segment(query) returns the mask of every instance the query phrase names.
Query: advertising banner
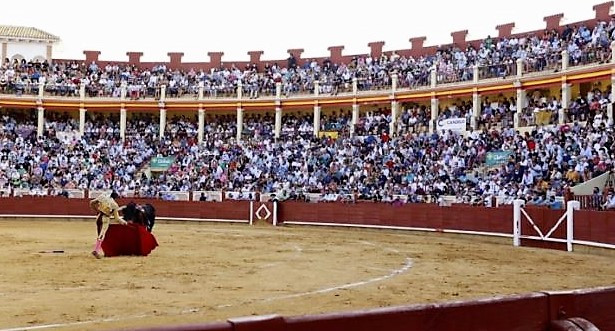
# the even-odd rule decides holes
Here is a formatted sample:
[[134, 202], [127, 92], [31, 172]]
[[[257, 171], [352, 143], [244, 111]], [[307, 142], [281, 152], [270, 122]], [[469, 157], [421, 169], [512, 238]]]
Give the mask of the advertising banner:
[[466, 119], [464, 118], [449, 118], [447, 119], [438, 120], [437, 123], [437, 131], [440, 132], [444, 131], [448, 131], [450, 130], [454, 132], [462, 133], [467, 130], [466, 129]]

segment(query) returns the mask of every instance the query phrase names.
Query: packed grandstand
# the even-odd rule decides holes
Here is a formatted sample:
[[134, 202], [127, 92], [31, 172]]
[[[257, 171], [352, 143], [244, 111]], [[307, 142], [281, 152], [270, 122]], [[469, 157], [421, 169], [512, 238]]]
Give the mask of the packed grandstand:
[[[278, 134], [273, 110], [246, 113], [242, 117], [240, 134], [236, 113], [206, 112], [200, 140], [197, 111], [169, 113], [164, 126], [157, 111], [130, 113], [123, 129], [119, 112], [87, 112], [81, 135], [78, 110], [45, 110], [43, 128], [39, 132], [37, 111], [5, 107], [0, 110], [0, 190], [4, 194], [58, 195], [73, 190], [114, 190], [121, 195], [178, 199], [178, 192], [227, 192], [225, 199], [255, 199], [259, 196], [318, 201], [441, 202], [446, 198], [456, 203], [491, 204], [495, 197], [503, 205], [519, 197], [536, 205], [561, 206], [561, 199], [570, 187], [612, 171], [615, 159], [610, 82], [582, 82], [573, 87], [565, 102], [559, 88], [530, 90], [520, 104], [516, 96], [500, 93], [480, 97], [476, 119], [472, 97], [439, 103], [435, 120], [462, 119], [475, 131], [435, 130], [430, 102], [400, 102], [398, 113], [393, 114], [391, 102], [364, 107], [355, 122], [351, 108], [328, 109], [315, 123], [313, 110], [283, 112]], [[58, 97], [125, 98], [135, 100], [170, 98], [235, 98], [238, 88], [249, 99], [279, 96], [291, 99], [299, 94], [335, 96], [360, 91], [386, 91], [395, 87], [412, 90], [442, 84], [504, 78], [521, 74], [563, 71], [568, 68], [609, 63], [615, 34], [615, 19], [590, 26], [582, 24], [538, 34], [485, 38], [478, 47], [459, 48], [453, 45], [419, 57], [405, 56], [393, 52], [353, 57], [347, 63], [308, 60], [301, 64], [292, 56], [284, 63], [220, 67], [209, 71], [172, 69], [163, 63], [150, 68], [127, 64], [99, 64], [95, 62], [4, 60], [0, 72], [0, 92], [5, 95]], [[172, 163], [162, 172], [151, 171], [151, 159], [171, 157]], [[502, 155], [500, 162], [490, 163], [489, 155]]]

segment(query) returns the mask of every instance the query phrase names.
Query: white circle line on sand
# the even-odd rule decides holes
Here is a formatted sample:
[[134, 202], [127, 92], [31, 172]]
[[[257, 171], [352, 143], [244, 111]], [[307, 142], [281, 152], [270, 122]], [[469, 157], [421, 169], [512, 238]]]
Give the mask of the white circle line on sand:
[[[344, 284], [336, 286], [310, 291], [288, 295], [253, 300], [252, 302], [262, 301], [265, 302], [301, 297], [316, 294], [320, 294], [330, 292], [337, 290], [346, 289], [365, 285], [385, 280], [406, 272], [413, 267], [413, 260], [410, 258], [406, 258], [406, 261], [402, 267], [391, 271], [390, 273], [382, 276], [369, 279], [362, 281]], [[109, 318], [97, 320], [84, 321], [68, 323], [61, 323], [41, 325], [1, 329], [0, 331], [17, 331], [36, 330], [52, 328], [57, 328], [87, 324], [110, 322], [147, 317], [153, 316], [146, 314], [139, 315], [114, 318]], [[178, 314], [195, 313], [201, 310], [197, 308], [188, 308], [179, 312]], [[233, 306], [232, 304], [217, 305], [216, 308], [225, 308]]]
[[317, 290], [299, 293], [288, 295], [273, 297], [261, 300], [267, 302], [277, 300], [293, 298], [311, 295], [314, 294], [320, 294], [338, 290], [351, 288], [366, 285], [368, 284], [385, 280], [406, 272], [413, 266], [413, 260], [410, 258], [406, 258], [406, 261], [402, 267], [398, 269], [393, 270], [388, 274], [383, 276], [372, 278], [367, 280], [340, 285], [321, 289]]
[[[334, 286], [311, 291], [304, 292], [287, 295], [258, 299], [247, 301], [241, 304], [257, 302], [259, 301], [266, 302], [294, 298], [324, 293], [361, 286], [385, 280], [406, 272], [413, 267], [413, 260], [410, 258], [406, 258], [404, 265], [400, 268], [392, 270], [389, 274], [361, 281]], [[74, 322], [68, 323], [60, 323], [39, 325], [0, 329], [0, 331], [19, 331], [36, 330], [54, 328], [58, 328], [88, 324], [110, 322], [154, 316], [151, 314], [143, 314], [138, 315], [113, 318], [108, 318], [96, 320]], [[186, 308], [179, 312], [178, 314], [195, 313], [201, 310], [198, 308]], [[216, 308], [225, 308], [234, 306], [233, 304], [217, 305]]]
[[77, 322], [63, 323], [48, 324], [42, 325], [28, 326], [18, 327], [14, 328], [0, 329], [0, 331], [17, 331], [36, 330], [54, 328], [61, 328], [69, 326], [75, 326], [88, 324], [99, 323], [111, 322], [124, 320], [136, 318], [141, 318], [151, 316], [146, 314], [137, 315], [119, 318], [107, 318], [96, 320], [81, 321]]

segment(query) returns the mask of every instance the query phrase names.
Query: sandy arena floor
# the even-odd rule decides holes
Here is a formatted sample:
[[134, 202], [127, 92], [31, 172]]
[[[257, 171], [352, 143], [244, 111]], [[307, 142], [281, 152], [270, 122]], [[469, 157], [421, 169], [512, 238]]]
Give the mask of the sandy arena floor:
[[[0, 238], [3, 248], [0, 252], [0, 330], [23, 328], [80, 330], [125, 328], [222, 320], [230, 317], [273, 313], [292, 315], [482, 297], [536, 291], [615, 285], [613, 257], [526, 248], [513, 248], [509, 240], [497, 240], [474, 237], [456, 237], [435, 233], [301, 227], [281, 227], [191, 223], [157, 224], [154, 232], [161, 246], [148, 257], [125, 257], [97, 260], [89, 254], [95, 236], [93, 223], [77, 221], [0, 221]], [[63, 254], [37, 253], [54, 249], [65, 250]]]

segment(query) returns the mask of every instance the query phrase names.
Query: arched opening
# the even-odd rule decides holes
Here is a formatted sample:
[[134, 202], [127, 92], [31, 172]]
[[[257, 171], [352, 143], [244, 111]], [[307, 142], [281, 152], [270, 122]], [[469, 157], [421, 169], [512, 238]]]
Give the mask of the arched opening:
[[32, 60], [32, 62], [36, 63], [39, 62], [37, 63], [42, 63], [46, 61], [46, 58], [40, 55], [35, 56]]
[[11, 62], [10, 62], [13, 67], [18, 67], [22, 65], [25, 60], [24, 56], [20, 54], [16, 54], [11, 57]]
[[20, 61], [26, 58], [20, 54], [16, 54], [11, 57], [11, 62], [14, 62], [16, 60], [20, 62], [22, 62]]

